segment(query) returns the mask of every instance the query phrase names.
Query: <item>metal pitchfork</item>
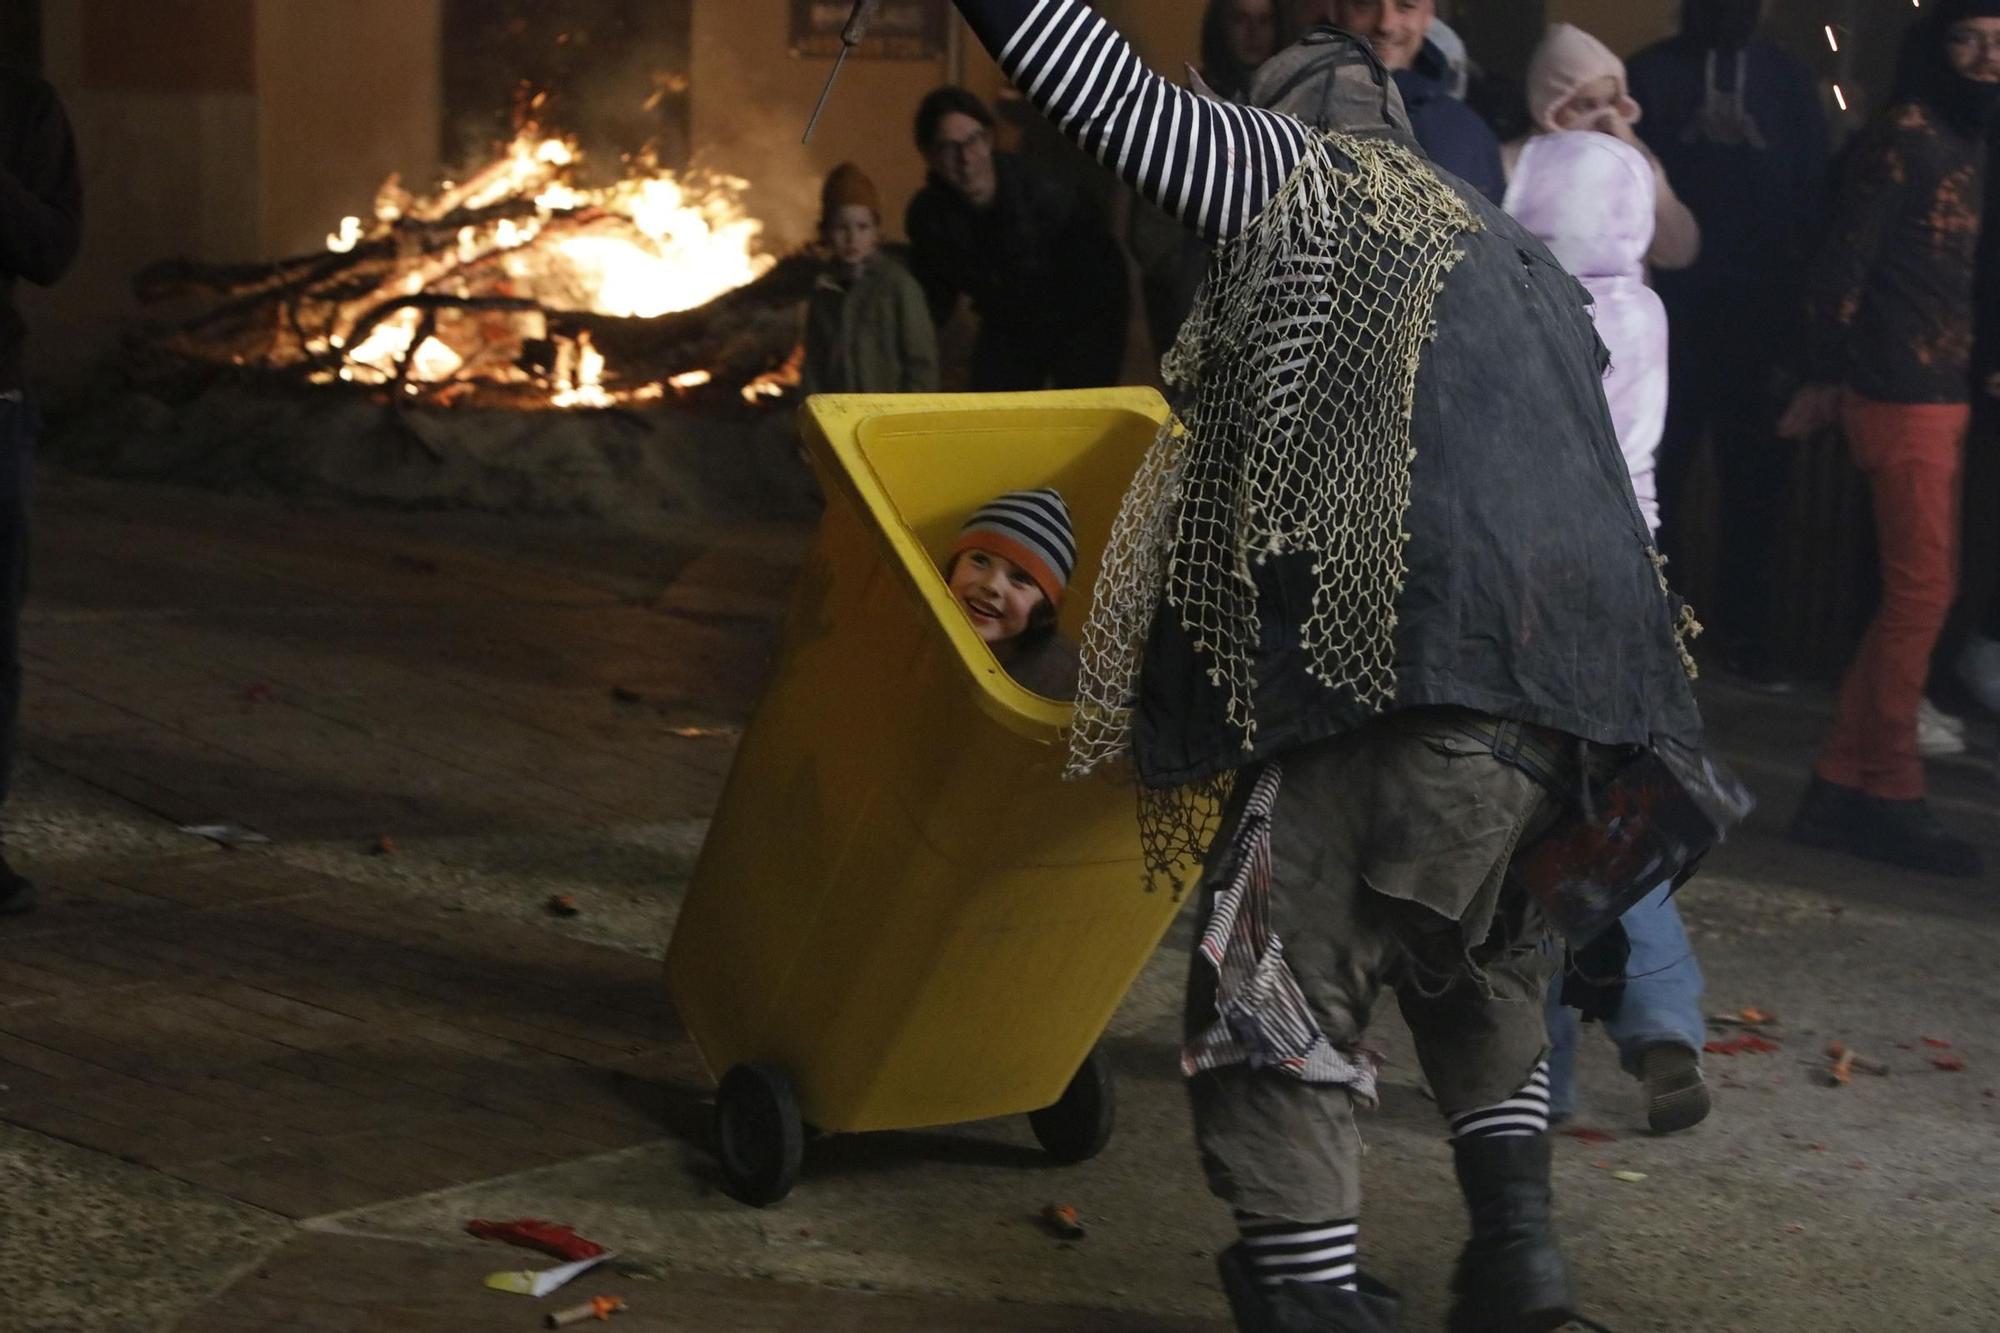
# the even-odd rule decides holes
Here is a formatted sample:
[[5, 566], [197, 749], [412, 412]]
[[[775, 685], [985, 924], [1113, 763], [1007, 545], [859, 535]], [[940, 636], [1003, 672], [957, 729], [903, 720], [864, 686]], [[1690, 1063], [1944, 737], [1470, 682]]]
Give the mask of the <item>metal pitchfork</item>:
[[842, 47], [805, 131], [802, 143], [809, 142], [849, 53], [864, 40], [867, 30], [880, 8], [882, 0], [856, 0], [851, 16], [841, 32]]

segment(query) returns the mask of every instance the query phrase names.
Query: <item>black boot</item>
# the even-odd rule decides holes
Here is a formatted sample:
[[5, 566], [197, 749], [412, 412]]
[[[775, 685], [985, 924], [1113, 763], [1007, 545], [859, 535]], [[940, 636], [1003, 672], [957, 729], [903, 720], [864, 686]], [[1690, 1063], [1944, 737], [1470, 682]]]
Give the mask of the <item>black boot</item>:
[[1455, 1298], [1449, 1325], [1451, 1333], [1547, 1333], [1572, 1319], [1573, 1297], [1566, 1265], [1557, 1247], [1553, 1231], [1551, 1188], [1551, 1146], [1548, 1134], [1468, 1138], [1453, 1141], [1457, 1176], [1470, 1213], [1472, 1235], [1461, 1255], [1453, 1283]]
[[33, 883], [13, 870], [4, 857], [0, 854], [0, 916], [16, 915], [28, 912], [36, 906], [37, 892]]
[[1258, 1281], [1239, 1243], [1218, 1256], [1217, 1267], [1240, 1333], [1395, 1333], [1399, 1301], [1394, 1291], [1364, 1276], [1358, 1279], [1360, 1291], [1350, 1291], [1336, 1285], [1289, 1282], [1266, 1287]]
[[1852, 827], [1846, 849], [1859, 856], [1926, 873], [1965, 878], [1980, 877], [1984, 868], [1981, 853], [1972, 843], [1949, 832], [1924, 799], [1904, 800], [1869, 798], [1861, 810], [1862, 818]]
[[1811, 778], [1789, 830], [1791, 839], [1814, 848], [1844, 849], [1854, 826], [1861, 820], [1868, 797], [1860, 790], [1828, 781], [1815, 774]]

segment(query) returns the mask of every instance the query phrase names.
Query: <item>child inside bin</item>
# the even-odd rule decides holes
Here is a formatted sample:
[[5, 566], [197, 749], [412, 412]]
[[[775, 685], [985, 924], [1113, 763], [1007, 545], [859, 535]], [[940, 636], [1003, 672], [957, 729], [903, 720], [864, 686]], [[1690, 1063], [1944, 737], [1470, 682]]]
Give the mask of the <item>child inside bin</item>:
[[1052, 488], [1004, 493], [981, 507], [966, 521], [942, 569], [952, 596], [1004, 668], [1021, 686], [1050, 699], [1071, 700], [1076, 692], [1079, 661], [1077, 646], [1057, 629], [1057, 614], [1076, 561], [1076, 548], [1069, 511], [1060, 493]]

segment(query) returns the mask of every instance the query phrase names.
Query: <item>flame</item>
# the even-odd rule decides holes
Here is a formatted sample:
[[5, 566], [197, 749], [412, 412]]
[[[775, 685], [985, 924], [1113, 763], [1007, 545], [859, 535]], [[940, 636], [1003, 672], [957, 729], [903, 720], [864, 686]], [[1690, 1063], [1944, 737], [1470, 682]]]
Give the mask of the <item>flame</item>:
[[[763, 226], [743, 209], [746, 181], [726, 176], [685, 177], [651, 165], [609, 186], [585, 189], [568, 178], [583, 161], [575, 143], [528, 127], [495, 160], [458, 182], [444, 182], [429, 196], [412, 195], [392, 176], [377, 193], [372, 224], [350, 215], [327, 238], [328, 252], [349, 253], [363, 242], [393, 237], [400, 223], [457, 223], [449, 250], [411, 260], [366, 297], [346, 302], [313, 342], [341, 353], [338, 379], [364, 383], [441, 384], [469, 374], [488, 380], [529, 381], [536, 376], [515, 366], [518, 356], [481, 353], [495, 337], [515, 347], [546, 335], [537, 312], [440, 311], [429, 334], [418, 341], [418, 312], [404, 309], [354, 340], [355, 322], [381, 301], [433, 291], [458, 298], [497, 295], [530, 300], [549, 311], [575, 311], [622, 318], [651, 318], [694, 308], [762, 276], [776, 261], [759, 250]], [[666, 394], [666, 383], [620, 388], [602, 353], [584, 337], [556, 342], [554, 370], [547, 375], [551, 404], [561, 407], [598, 407]], [[673, 388], [693, 387], [689, 376], [677, 376]]]
[[450, 380], [465, 363], [457, 351], [434, 335], [428, 335], [412, 350], [420, 320], [415, 310], [404, 310], [372, 328], [363, 340], [345, 352], [348, 364], [339, 371], [340, 379], [366, 383], [387, 383], [396, 378], [405, 360], [409, 363], [405, 378], [414, 384], [439, 383]]
[[594, 347], [587, 332], [580, 335], [573, 343], [565, 341], [558, 357], [556, 381], [558, 388], [550, 400], [556, 407], [610, 407], [617, 401], [602, 387], [606, 358]]
[[782, 398], [788, 390], [801, 384], [805, 347], [799, 342], [781, 366], [746, 383], [740, 391], [744, 401], [754, 405], [765, 399]]

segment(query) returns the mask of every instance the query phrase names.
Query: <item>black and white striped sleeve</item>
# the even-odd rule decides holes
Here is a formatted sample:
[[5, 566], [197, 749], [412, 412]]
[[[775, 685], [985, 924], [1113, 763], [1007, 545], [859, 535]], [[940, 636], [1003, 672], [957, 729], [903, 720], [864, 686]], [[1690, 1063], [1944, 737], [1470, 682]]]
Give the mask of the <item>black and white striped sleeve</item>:
[[1204, 98], [1148, 71], [1123, 37], [1082, 0], [956, 0], [958, 8], [1013, 82], [1058, 129], [1160, 207], [1211, 241], [1239, 233], [1277, 192], [1312, 140], [1307, 126], [1290, 117]]

